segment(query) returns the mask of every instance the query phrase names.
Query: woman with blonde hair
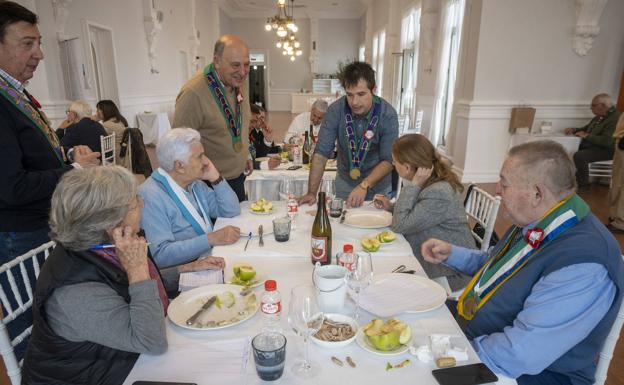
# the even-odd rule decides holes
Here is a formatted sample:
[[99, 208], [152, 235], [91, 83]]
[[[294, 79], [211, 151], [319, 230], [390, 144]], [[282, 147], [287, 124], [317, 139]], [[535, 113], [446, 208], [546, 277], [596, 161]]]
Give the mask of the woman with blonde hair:
[[392, 148], [393, 165], [404, 183], [397, 201], [393, 204], [385, 195], [375, 195], [374, 200], [375, 206], [393, 212], [392, 230], [404, 235], [410, 244], [414, 253], [430, 279], [445, 277], [452, 292], [463, 288], [471, 278], [443, 265], [435, 265], [425, 261], [420, 252], [421, 244], [429, 238], [441, 239], [455, 245], [471, 248], [475, 248], [475, 242], [471, 235], [460, 195], [464, 189], [457, 176], [441, 158], [427, 138], [419, 134], [407, 134], [394, 141]]

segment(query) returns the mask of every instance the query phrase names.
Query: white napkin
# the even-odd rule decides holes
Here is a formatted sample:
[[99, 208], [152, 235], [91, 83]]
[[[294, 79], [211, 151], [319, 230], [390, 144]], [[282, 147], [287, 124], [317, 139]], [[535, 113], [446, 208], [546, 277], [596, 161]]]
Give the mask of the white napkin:
[[206, 270], [195, 272], [188, 272], [180, 274], [179, 283], [179, 291], [181, 292], [193, 289], [194, 288], [211, 284], [224, 284], [224, 273], [222, 269], [218, 270]]
[[418, 360], [424, 363], [430, 363], [434, 358], [447, 357], [453, 357], [457, 362], [466, 361], [468, 360], [468, 356], [467, 349], [452, 346], [450, 341], [451, 335], [443, 334], [432, 334], [430, 337], [430, 345], [412, 346], [409, 347], [410, 354], [416, 356]]

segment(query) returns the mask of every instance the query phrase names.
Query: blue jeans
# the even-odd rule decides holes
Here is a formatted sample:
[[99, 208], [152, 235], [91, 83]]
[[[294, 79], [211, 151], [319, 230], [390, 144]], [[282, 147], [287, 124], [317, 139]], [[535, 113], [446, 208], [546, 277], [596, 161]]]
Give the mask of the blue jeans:
[[[0, 232], [0, 265], [6, 263], [27, 252], [49, 241], [49, 228], [44, 228], [30, 232]], [[32, 324], [32, 311], [29, 309], [7, 325], [9, 336], [13, 339]], [[28, 296], [19, 266], [19, 264], [11, 269], [18, 289], [23, 302], [27, 302]], [[14, 310], [18, 306], [5, 273], [0, 276], [0, 284]], [[23, 358], [27, 345], [28, 339], [26, 339], [19, 344], [14, 349], [18, 362]], [[25, 263], [26, 268], [30, 282], [31, 289], [34, 295], [36, 279], [31, 263]], [[42, 252], [37, 258], [41, 267], [44, 260], [44, 256]], [[7, 314], [7, 310], [2, 306], [3, 314]]]

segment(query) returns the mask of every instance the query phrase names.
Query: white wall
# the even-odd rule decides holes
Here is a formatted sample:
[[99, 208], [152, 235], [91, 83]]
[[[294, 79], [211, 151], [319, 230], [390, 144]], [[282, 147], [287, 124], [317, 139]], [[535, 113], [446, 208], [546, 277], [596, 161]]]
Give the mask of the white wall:
[[[155, 6], [164, 13], [164, 20], [157, 44], [157, 66], [159, 73], [151, 74], [148, 58], [148, 49], [143, 20], [144, 20], [142, 1], [109, 0], [105, 2], [94, 0], [82, 0], [69, 3], [69, 15], [65, 30], [67, 37], [77, 37], [84, 41], [83, 20], [87, 20], [112, 29], [115, 48], [115, 54], [121, 110], [132, 125], [135, 121], [135, 114], [144, 110], [172, 112], [176, 95], [179, 90], [180, 76], [179, 51], [185, 51], [189, 56], [189, 67], [191, 62], [190, 51], [191, 21], [190, 0], [157, 0]], [[49, 94], [41, 98], [44, 108], [55, 124], [64, 117], [64, 112], [67, 105], [61, 67], [52, 6], [50, 0], [35, 0], [35, 10], [40, 20], [39, 27], [43, 36], [45, 57], [32, 82], [36, 89], [47, 89]], [[210, 34], [201, 23], [214, 18], [208, 7], [202, 7], [198, 0], [197, 18], [199, 31], [205, 36]], [[200, 45], [198, 55], [207, 55], [210, 62], [214, 41]], [[40, 75], [46, 75], [45, 84], [41, 84]]]
[[318, 68], [318, 73], [327, 74], [332, 74], [336, 72], [338, 68], [337, 63], [340, 61], [346, 63], [357, 59], [360, 39], [360, 19], [319, 19], [319, 35], [317, 43], [317, 51], [319, 59]]
[[608, 1], [600, 22], [600, 33], [588, 55], [582, 58], [572, 51], [571, 39], [575, 21], [574, 3], [567, 0], [527, 0], [520, 2], [512, 0], [467, 0], [474, 11], [467, 15], [462, 53], [463, 68], [457, 87], [461, 99], [455, 103], [456, 120], [449, 135], [450, 153], [456, 165], [463, 173], [463, 181], [495, 182], [511, 138], [508, 129], [511, 107], [526, 104], [536, 107], [535, 128], [544, 120], [552, 121], [554, 131], [562, 132], [566, 127], [583, 125], [592, 115], [588, 107], [592, 96], [600, 92], [608, 92], [616, 97], [624, 64], [624, 24], [620, 21], [624, 11], [624, 1]]

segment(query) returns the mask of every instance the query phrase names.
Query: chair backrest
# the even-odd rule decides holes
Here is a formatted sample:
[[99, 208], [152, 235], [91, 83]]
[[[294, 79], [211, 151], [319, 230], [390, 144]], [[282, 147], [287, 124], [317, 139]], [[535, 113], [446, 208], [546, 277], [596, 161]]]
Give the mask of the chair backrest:
[[607, 161], [603, 161], [591, 162], [588, 164], [589, 172], [589, 177], [596, 177], [611, 178], [612, 174], [613, 160], [609, 160]]
[[475, 185], [470, 185], [468, 189], [467, 196], [464, 205], [467, 216], [483, 227], [484, 231], [483, 238], [471, 228], [471, 232], [476, 241], [481, 243], [481, 250], [485, 251], [489, 248], [491, 236], [494, 230], [494, 226], [501, 200], [500, 196], [493, 196]]
[[594, 385], [603, 385], [606, 380], [609, 367], [617, 341], [618, 341], [622, 327], [624, 323], [624, 301], [622, 301], [618, 314], [606, 339], [600, 353], [596, 371]]
[[[4, 287], [0, 286], [0, 299], [6, 313], [0, 324], [0, 351], [9, 377], [13, 385], [17, 385], [21, 383], [21, 370], [22, 362], [18, 363], [14, 351], [14, 347], [26, 339], [31, 333], [32, 329], [32, 325], [30, 326], [12, 340], [8, 333], [6, 325], [13, 321], [27, 310], [32, 307], [33, 299], [32, 287], [28, 273], [27, 264], [32, 264], [32, 270], [37, 278], [40, 271], [39, 261], [37, 257], [41, 252], [46, 260], [54, 246], [56, 242], [50, 241], [0, 266], [0, 276], [6, 276], [6, 281], [9, 283], [11, 290], [10, 294], [15, 301], [11, 301], [5, 292]], [[27, 298], [22, 297], [23, 292], [19, 289], [15, 279], [13, 268], [19, 265], [19, 270], [24, 284], [24, 288], [26, 292]], [[16, 303], [17, 307], [12, 305]]]
[[105, 136], [100, 136], [101, 142], [101, 151], [102, 165], [106, 166], [107, 165], [115, 165], [115, 134], [114, 131], [111, 135]]
[[403, 135], [408, 130], [409, 126], [409, 115], [405, 114], [400, 114], [402, 115], [398, 115], [398, 126], [399, 136]]
[[423, 120], [424, 112], [423, 110], [418, 110], [416, 114], [415, 121], [414, 129], [416, 133], [420, 133], [422, 128], [422, 124]]

